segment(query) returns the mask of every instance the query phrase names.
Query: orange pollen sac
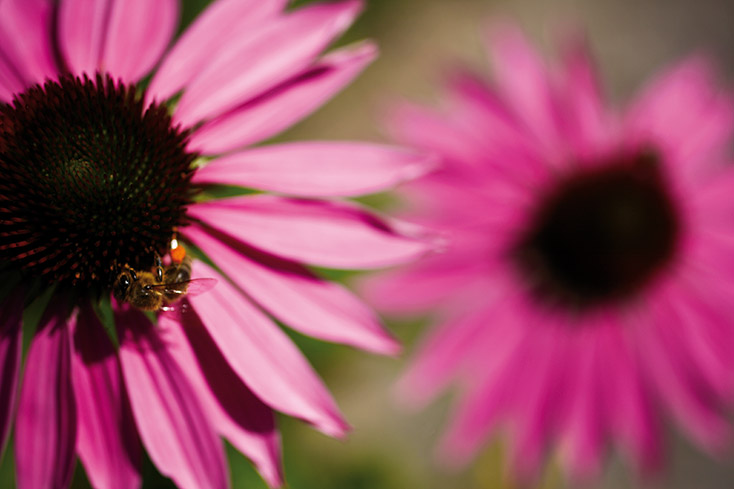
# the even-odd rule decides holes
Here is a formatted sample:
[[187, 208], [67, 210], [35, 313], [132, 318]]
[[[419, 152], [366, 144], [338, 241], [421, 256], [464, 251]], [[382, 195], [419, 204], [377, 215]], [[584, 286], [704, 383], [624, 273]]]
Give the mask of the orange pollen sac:
[[184, 259], [186, 255], [186, 251], [184, 247], [179, 244], [176, 238], [172, 238], [170, 245], [170, 254], [171, 258], [174, 263], [181, 263]]

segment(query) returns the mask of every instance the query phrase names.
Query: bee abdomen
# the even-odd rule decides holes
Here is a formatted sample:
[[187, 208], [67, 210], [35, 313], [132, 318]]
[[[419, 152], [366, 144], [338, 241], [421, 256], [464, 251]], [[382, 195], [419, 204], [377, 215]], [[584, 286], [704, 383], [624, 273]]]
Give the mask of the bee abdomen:
[[191, 280], [191, 261], [187, 257], [184, 261], [177, 265], [172, 265], [166, 268], [164, 272], [164, 278], [163, 282], [168, 284], [184, 282]]

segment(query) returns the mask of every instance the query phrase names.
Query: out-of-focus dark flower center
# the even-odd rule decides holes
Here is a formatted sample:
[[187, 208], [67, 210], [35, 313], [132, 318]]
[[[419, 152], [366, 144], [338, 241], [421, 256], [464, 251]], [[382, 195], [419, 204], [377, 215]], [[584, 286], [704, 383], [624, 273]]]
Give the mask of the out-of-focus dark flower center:
[[663, 179], [656, 156], [649, 152], [633, 158], [621, 159], [593, 170], [581, 170], [562, 180], [542, 201], [527, 231], [514, 250], [513, 256], [522, 272], [540, 298], [561, 305], [582, 309], [602, 303], [631, 297], [652, 279], [673, 258], [680, 229], [679, 218]]
[[67, 76], [35, 86], [16, 96], [11, 105], [0, 104], [0, 265], [6, 269], [17, 270], [31, 277], [40, 277], [48, 283], [59, 282], [104, 289], [120, 266], [127, 264], [136, 268], [150, 268], [155, 252], [164, 253], [175, 229], [185, 223], [186, 206], [192, 199], [191, 180], [193, 155], [186, 152], [186, 133], [171, 127], [171, 119], [165, 106], [156, 105], [146, 106], [134, 86], [126, 86], [98, 75], [95, 80]]

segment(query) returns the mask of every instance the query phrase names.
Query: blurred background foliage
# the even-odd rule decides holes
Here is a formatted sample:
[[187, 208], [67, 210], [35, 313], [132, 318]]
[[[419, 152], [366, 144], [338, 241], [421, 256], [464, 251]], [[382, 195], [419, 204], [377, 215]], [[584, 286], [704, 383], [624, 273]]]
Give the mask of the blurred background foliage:
[[[332, 139], [387, 140], [379, 127], [379, 116], [392, 99], [407, 98], [431, 104], [437, 102], [443, 73], [458, 63], [467, 63], [486, 73], [489, 69], [482, 50], [480, 31], [487, 19], [498, 16], [516, 19], [545, 51], [552, 53], [553, 31], [563, 26], [578, 25], [586, 29], [611, 99], [622, 102], [649, 76], [687, 53], [702, 52], [715, 59], [721, 69], [722, 81], [730, 85], [734, 76], [734, 3], [729, 0], [455, 0], [367, 0], [365, 12], [337, 44], [344, 44], [366, 38], [378, 41], [382, 56], [353, 84], [313, 116], [281, 136], [277, 140]], [[450, 408], [450, 393], [422, 412], [406, 412], [395, 404], [392, 388], [415, 346], [418, 335], [428, 326], [426, 317], [410, 322], [388, 322], [389, 327], [407, 345], [401, 358], [382, 358], [292, 334], [329, 386], [354, 430], [347, 440], [332, 440], [299, 421], [282, 416], [279, 420], [282, 433], [287, 484], [291, 489], [474, 489], [515, 488], [504, 472], [502, 439], [493, 440], [470, 467], [458, 472], [443, 469], [432, 451]], [[588, 487], [614, 489], [631, 487], [719, 489], [734, 488], [734, 453], [717, 461], [699, 452], [669, 430], [669, 466], [665, 473], [640, 481], [613, 455], [600, 481]], [[243, 456], [228, 446], [233, 488], [265, 489], [265, 485]], [[144, 467], [144, 488], [173, 487], [147, 460]], [[183, 0], [181, 30], [210, 2], [206, 0]], [[11, 448], [0, 465], [0, 487], [14, 487]], [[567, 487], [554, 467], [550, 467], [537, 486], [545, 489]], [[73, 488], [90, 487], [81, 467], [76, 467]], [[296, 0], [294, 7], [311, 1]], [[383, 198], [371, 201], [382, 205]]]

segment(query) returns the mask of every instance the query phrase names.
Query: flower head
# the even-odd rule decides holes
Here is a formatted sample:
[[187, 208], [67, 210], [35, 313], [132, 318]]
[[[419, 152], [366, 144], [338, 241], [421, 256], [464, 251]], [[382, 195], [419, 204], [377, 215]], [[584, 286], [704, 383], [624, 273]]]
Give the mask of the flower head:
[[421, 405], [453, 382], [458, 388], [458, 403], [440, 449], [443, 458], [465, 463], [495, 428], [509, 434], [516, 474], [535, 475], [550, 450], [556, 451], [569, 473], [579, 477], [595, 474], [607, 445], [612, 442], [647, 470], [660, 463], [662, 415], [671, 415], [696, 443], [715, 452], [730, 438], [726, 414], [732, 406], [734, 325], [731, 315], [732, 193], [734, 184], [728, 151], [734, 132], [734, 108], [730, 95], [715, 88], [707, 62], [698, 58], [687, 60], [656, 78], [624, 112], [607, 109], [584, 45], [577, 37], [566, 45], [558, 65], [548, 68], [514, 25], [493, 26], [487, 42], [494, 68], [493, 85], [466, 71], [453, 76], [445, 110], [439, 112], [410, 105], [398, 108], [390, 122], [400, 141], [441, 155], [441, 169], [405, 186], [406, 215], [446, 237], [446, 250], [371, 281], [367, 289], [376, 303], [393, 312], [437, 311], [441, 320], [422, 345], [400, 388], [406, 399]]
[[[381, 190], [423, 171], [427, 160], [418, 154], [388, 146], [346, 142], [303, 142], [251, 147], [297, 122], [342, 88], [376, 56], [374, 45], [364, 43], [321, 54], [356, 17], [362, 4], [353, 0], [320, 4], [285, 12], [285, 0], [217, 0], [169, 48], [177, 23], [178, 1], [3, 0], [0, 4], [0, 204], [0, 310], [0, 446], [14, 423], [17, 482], [24, 489], [68, 486], [77, 453], [95, 487], [139, 487], [142, 447], [160, 471], [185, 488], [228, 486], [221, 435], [252, 460], [269, 485], [282, 484], [279, 438], [273, 414], [276, 410], [305, 420], [329, 435], [342, 436], [347, 426], [327, 389], [275, 319], [305, 334], [385, 354], [399, 350], [372, 312], [345, 288], [320, 278], [307, 265], [357, 269], [399, 264], [420, 254], [425, 246], [356, 204], [340, 198]], [[42, 313], [38, 324], [22, 324], [24, 306], [33, 301], [32, 311]], [[222, 185], [246, 188], [235, 197], [216, 198]], [[171, 247], [174, 238], [191, 251], [193, 262]], [[21, 347], [23, 334], [32, 336], [24, 362]], [[196, 295], [197, 283], [213, 284], [215, 288]]]

